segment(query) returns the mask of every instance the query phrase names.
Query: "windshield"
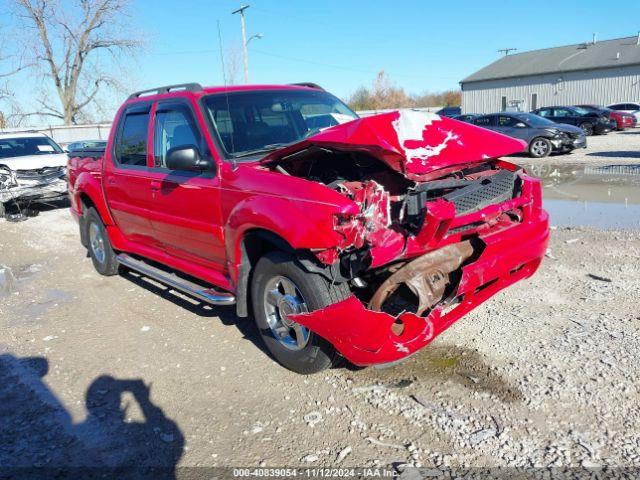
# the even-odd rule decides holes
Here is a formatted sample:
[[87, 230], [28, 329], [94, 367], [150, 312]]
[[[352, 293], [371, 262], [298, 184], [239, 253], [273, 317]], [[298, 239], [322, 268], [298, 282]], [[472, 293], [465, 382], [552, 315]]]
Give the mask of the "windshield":
[[533, 114], [520, 114], [516, 117], [528, 123], [532, 126], [538, 126], [545, 127], [551, 125], [556, 125], [556, 123], [546, 118]]
[[310, 90], [269, 90], [210, 95], [204, 98], [204, 103], [208, 114], [216, 130], [224, 149], [229, 157], [238, 158], [263, 153], [306, 138], [326, 128], [356, 119], [357, 115], [338, 99], [325, 91]]
[[47, 137], [20, 137], [16, 138], [4, 138], [0, 139], [0, 158], [8, 158], [35, 155], [63, 153], [63, 150], [54, 141]]

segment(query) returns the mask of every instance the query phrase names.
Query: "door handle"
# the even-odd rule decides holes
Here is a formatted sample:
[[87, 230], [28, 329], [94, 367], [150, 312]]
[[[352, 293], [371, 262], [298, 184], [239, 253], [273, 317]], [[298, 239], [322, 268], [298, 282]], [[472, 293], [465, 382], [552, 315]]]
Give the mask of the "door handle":
[[109, 176], [107, 178], [107, 184], [110, 185], [115, 185], [116, 183], [115, 177]]
[[161, 182], [157, 181], [153, 180], [155, 181], [151, 181], [150, 186], [150, 187], [152, 191], [159, 191], [161, 188]]

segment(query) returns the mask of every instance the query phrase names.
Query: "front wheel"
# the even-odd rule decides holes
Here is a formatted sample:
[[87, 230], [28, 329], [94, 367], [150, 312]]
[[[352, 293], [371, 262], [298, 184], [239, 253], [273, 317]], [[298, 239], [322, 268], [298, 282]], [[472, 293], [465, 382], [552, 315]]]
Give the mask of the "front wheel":
[[99, 215], [95, 209], [92, 207], [86, 211], [84, 224], [86, 229], [85, 236], [88, 242], [88, 248], [90, 257], [95, 268], [101, 275], [110, 276], [117, 274], [119, 265], [115, 253], [112, 248], [104, 225]]
[[594, 128], [592, 124], [587, 122], [583, 123], [579, 126], [584, 132], [586, 136], [590, 136], [594, 134]]
[[531, 157], [536, 158], [542, 158], [547, 156], [551, 153], [552, 149], [552, 144], [548, 139], [541, 137], [537, 137], [532, 140], [529, 147], [529, 153]]
[[316, 373], [330, 367], [340, 359], [339, 354], [331, 344], [301, 325], [289, 319], [290, 315], [309, 312], [320, 309], [348, 297], [350, 292], [346, 284], [332, 285], [321, 275], [305, 271], [292, 255], [282, 252], [270, 252], [258, 261], [253, 274], [251, 288], [251, 297], [255, 321], [265, 345], [278, 362], [292, 371], [303, 374]]

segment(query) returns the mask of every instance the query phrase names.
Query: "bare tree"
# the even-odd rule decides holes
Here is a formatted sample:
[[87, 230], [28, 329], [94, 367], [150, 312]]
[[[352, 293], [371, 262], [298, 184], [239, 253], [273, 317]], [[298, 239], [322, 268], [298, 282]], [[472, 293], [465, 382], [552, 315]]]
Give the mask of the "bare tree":
[[[13, 52], [9, 52], [4, 41], [0, 46], [0, 129], [5, 128], [10, 124], [9, 119], [15, 110], [15, 105], [12, 103], [13, 99], [13, 93], [9, 83], [9, 79], [23, 70], [32, 66], [23, 60], [24, 58], [19, 57]], [[0, 38], [7, 39], [5, 32], [0, 32]], [[7, 114], [8, 109], [12, 113]]]
[[376, 76], [371, 89], [364, 87], [360, 87], [351, 97], [348, 102], [351, 107], [358, 110], [401, 108], [402, 107], [409, 107], [413, 106], [412, 101], [405, 92], [403, 88], [394, 86], [384, 70], [380, 70]]
[[119, 82], [113, 74], [105, 73], [105, 54], [116, 60], [127, 53], [132, 54], [141, 44], [141, 39], [127, 33], [126, 23], [130, 0], [77, 0], [74, 4], [67, 0], [13, 0], [17, 8], [17, 14], [31, 31], [35, 29], [37, 42], [33, 49], [33, 61], [40, 67], [45, 78], [51, 80], [59, 101], [53, 104], [45, 93], [38, 100], [38, 110], [32, 114], [59, 118], [66, 124], [74, 124], [86, 117], [86, 108], [96, 101], [98, 93], [105, 87], [117, 87]]
[[374, 81], [371, 89], [364, 87], [359, 87], [351, 96], [348, 100], [348, 104], [355, 110], [394, 109], [392, 108], [414, 107], [459, 106], [461, 98], [460, 90], [449, 90], [441, 92], [428, 92], [421, 95], [408, 95], [403, 88], [394, 86], [383, 69], [377, 75]]

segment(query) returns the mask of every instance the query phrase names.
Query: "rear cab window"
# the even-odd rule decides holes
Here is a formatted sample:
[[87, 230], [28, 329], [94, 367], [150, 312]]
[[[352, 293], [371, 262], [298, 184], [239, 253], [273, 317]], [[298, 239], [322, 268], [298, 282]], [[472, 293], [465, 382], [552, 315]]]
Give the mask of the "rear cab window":
[[119, 165], [125, 166], [146, 167], [147, 161], [147, 139], [150, 116], [150, 104], [142, 106], [134, 106], [128, 109], [124, 112], [120, 122], [118, 133], [116, 139], [114, 152], [116, 161]]

